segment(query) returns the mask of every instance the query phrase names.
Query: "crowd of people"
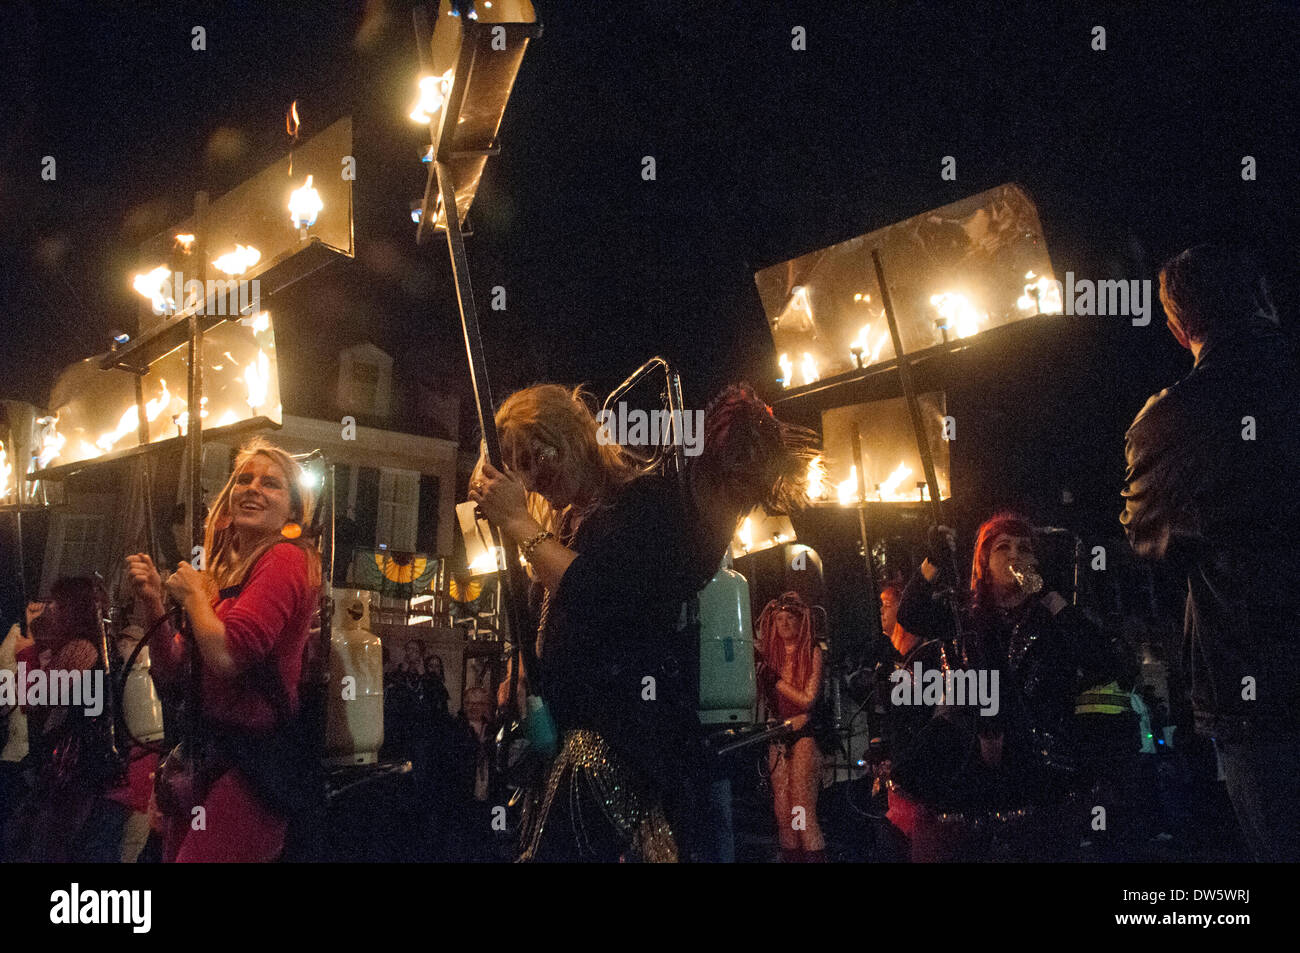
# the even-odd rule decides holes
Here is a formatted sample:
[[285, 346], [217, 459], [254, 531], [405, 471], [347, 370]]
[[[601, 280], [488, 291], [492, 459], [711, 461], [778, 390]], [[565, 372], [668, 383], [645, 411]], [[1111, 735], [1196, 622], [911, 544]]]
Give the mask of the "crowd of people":
[[[529, 861], [726, 860], [731, 810], [697, 715], [699, 635], [687, 606], [718, 571], [740, 521], [756, 507], [789, 514], [805, 503], [814, 435], [779, 420], [752, 387], [733, 384], [707, 408], [702, 452], [679, 474], [643, 474], [623, 447], [604, 439], [584, 392], [547, 383], [513, 393], [496, 412], [502, 465], [482, 460], [470, 480], [469, 499], [521, 552], [532, 585], [531, 652], [514, 654], [495, 701], [481, 685], [468, 692], [454, 734], [480, 807], [506, 770], [492, 762], [491, 726], [501, 716], [554, 728], [553, 750], [511, 781], [525, 791], [517, 856]], [[0, 827], [8, 856], [34, 860], [264, 861], [311, 856], [323, 807], [323, 776], [306, 728], [300, 689], [321, 582], [320, 556], [306, 533], [313, 503], [294, 459], [259, 439], [244, 447], [206, 519], [204, 570], [182, 563], [164, 579], [147, 554], [131, 555], [125, 567], [138, 638], [149, 634], [154, 680], [179, 706], [166, 750], [112, 736], [112, 719], [68, 708], [8, 705], [0, 789]], [[1300, 559], [1293, 531], [1300, 502], [1285, 484], [1300, 462], [1300, 377], [1259, 271], [1236, 250], [1200, 245], [1171, 260], [1160, 273], [1160, 293], [1172, 334], [1196, 356], [1193, 372], [1146, 403], [1128, 432], [1123, 525], [1138, 555], [1167, 562], [1188, 579], [1185, 668], [1198, 728], [1212, 736], [1245, 842], [1261, 861], [1300, 857], [1290, 811], [1300, 793], [1300, 690], [1280, 661], [1293, 656], [1300, 624]], [[994, 842], [1023, 859], [1064, 859], [1106, 803], [1129, 809], [1153, 732], [1131, 648], [1106, 636], [1088, 614], [1042, 584], [1034, 529], [1024, 516], [1004, 511], [985, 520], [974, 541], [969, 580], [957, 578], [954, 533], [935, 526], [914, 578], [882, 592], [882, 623], [896, 656], [882, 687], [889, 829], [907, 860], [989, 859]], [[825, 694], [826, 651], [804, 598], [789, 592], [766, 604], [756, 631], [758, 692], [765, 715], [778, 726], [765, 755], [780, 860], [824, 862], [827, 844], [817, 813], [825, 753], [834, 749]], [[92, 579], [61, 580], [0, 645], [0, 665], [110, 673], [119, 668], [102, 650], [106, 596]], [[441, 659], [409, 643], [388, 689], [434, 721], [452, 723]], [[165, 595], [180, 609], [183, 626], [165, 609]]]

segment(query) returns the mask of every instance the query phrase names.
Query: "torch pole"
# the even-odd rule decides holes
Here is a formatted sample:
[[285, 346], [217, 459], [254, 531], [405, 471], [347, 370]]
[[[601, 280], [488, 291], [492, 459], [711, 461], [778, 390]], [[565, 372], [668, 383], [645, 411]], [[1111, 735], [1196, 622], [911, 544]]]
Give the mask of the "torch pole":
[[[181, 558], [192, 559], [198, 547], [203, 546], [202, 493], [201, 481], [202, 463], [202, 328], [198, 312], [207, 305], [207, 280], [208, 276], [206, 223], [208, 207], [208, 193], [199, 190], [195, 197], [195, 253], [200, 269], [200, 301], [196, 302], [188, 317], [187, 425], [186, 430], [187, 473], [186, 516], [190, 548]], [[191, 637], [188, 641], [187, 710], [183, 732], [188, 751], [193, 755], [197, 738], [201, 704], [201, 668], [197, 645]], [[199, 563], [206, 571], [208, 554], [204, 552]]]
[[[870, 585], [869, 596], [872, 605], [878, 604], [879, 591], [872, 561], [867, 519], [866, 462], [862, 452], [860, 430], [856, 422], [852, 425], [851, 442], [851, 450], [858, 474], [858, 491], [859, 499], [857, 508], [860, 535], [867, 577]], [[889, 633], [881, 633], [887, 637]]]
[[[900, 380], [908, 408], [929, 493], [932, 522], [936, 527], [943, 524], [938, 481], [911, 372], [910, 363], [904, 351], [898, 326], [882, 264], [879, 249], [872, 249], [871, 254], [885, 315], [893, 345]], [[964, 637], [955, 598], [950, 601], [959, 657], [965, 659]], [[950, 561], [954, 588], [959, 577], [954, 552]]]
[[[480, 429], [483, 435], [488, 463], [499, 470], [503, 467], [499, 436], [495, 425], [493, 400], [460, 222], [454, 182], [450, 167], [436, 157], [433, 164], [446, 221], [446, 233], [465, 342]], [[510, 639], [520, 653], [526, 670], [536, 677], [534, 642], [527, 635], [521, 599], [526, 588], [514, 541], [494, 526], [493, 530], [502, 549], [505, 564], [501, 576]], [[511, 703], [513, 707], [518, 678], [510, 678]]]

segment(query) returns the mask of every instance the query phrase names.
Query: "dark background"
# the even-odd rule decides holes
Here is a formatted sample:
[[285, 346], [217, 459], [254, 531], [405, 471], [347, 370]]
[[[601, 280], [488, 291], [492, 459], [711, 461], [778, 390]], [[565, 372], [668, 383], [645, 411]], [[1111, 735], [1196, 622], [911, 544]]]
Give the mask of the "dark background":
[[[1052, 7], [1012, 2], [979, 14], [964, 5], [869, 3], [536, 2], [545, 31], [529, 50], [501, 130], [502, 155], [490, 160], [473, 213], [469, 248], [496, 397], [534, 381], [588, 382], [602, 395], [654, 352], [680, 365], [689, 406], [699, 407], [726, 382], [748, 378], [775, 399], [779, 372], [753, 281], [754, 270], [1013, 180], [1036, 200], [1057, 274], [1151, 280], [1164, 259], [1195, 242], [1222, 237], [1253, 246], [1269, 274], [1286, 327], [1294, 329], [1299, 280], [1296, 193], [1298, 15], [1294, 5]], [[0, 42], [4, 90], [0, 219], [0, 395], [45, 405], [57, 369], [106, 347], [112, 328], [133, 330], [138, 300], [129, 286], [138, 244], [189, 214], [196, 188], [219, 195], [288, 150], [284, 108], [298, 98], [305, 139], [347, 113], [355, 117], [357, 260], [333, 264], [272, 300], [281, 356], [296, 361], [285, 412], [323, 415], [294, 395], [330, 387], [337, 349], [367, 338], [396, 356], [395, 374], [417, 375], [464, 394], [462, 441], [474, 438], [463, 345], [444, 243], [416, 247], [407, 208], [423, 189], [422, 130], [407, 120], [418, 68], [408, 2], [85, 5], [8, 2]], [[1136, 329], [1127, 318], [1052, 318], [1025, 333], [980, 343], [935, 372], [961, 428], [954, 449], [955, 522], [965, 529], [1007, 502], [1092, 535], [1116, 533], [1124, 430], [1146, 397], [1190, 369], [1155, 308], [1150, 326]], [[509, 294], [506, 312], [486, 310], [487, 288], [501, 283]], [[57, 182], [40, 180], [42, 156], [58, 159]], [[782, 404], [781, 413], [816, 423], [815, 409]], [[957, 181], [939, 179], [942, 156], [957, 157]], [[1256, 157], [1258, 180], [1241, 181], [1242, 156]], [[191, 51], [192, 26], [207, 29], [207, 51]], [[807, 28], [807, 51], [791, 50], [792, 26]], [[642, 156], [656, 157], [657, 181], [641, 180]], [[1106, 27], [1106, 51], [1091, 50], [1093, 25]]]

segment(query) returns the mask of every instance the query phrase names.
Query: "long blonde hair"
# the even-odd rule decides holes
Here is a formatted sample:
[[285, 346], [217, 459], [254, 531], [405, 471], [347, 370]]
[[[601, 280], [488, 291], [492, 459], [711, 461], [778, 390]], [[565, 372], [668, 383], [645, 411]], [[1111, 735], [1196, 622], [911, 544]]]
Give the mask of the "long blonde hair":
[[281, 542], [290, 542], [302, 548], [307, 555], [309, 580], [313, 587], [321, 584], [321, 565], [319, 552], [314, 544], [303, 535], [291, 538], [281, 535], [274, 536], [258, 544], [249, 552], [236, 552], [236, 539], [230, 512], [233, 488], [241, 472], [254, 456], [262, 455], [280, 467], [285, 477], [290, 501], [289, 523], [296, 523], [304, 534], [313, 508], [313, 496], [303, 483], [303, 469], [287, 452], [258, 435], [245, 443], [236, 458], [230, 477], [214, 502], [205, 525], [204, 542], [207, 569], [220, 588], [240, 584], [261, 555], [272, 546]]
[[504, 462], [514, 470], [535, 470], [539, 463], [576, 475], [585, 502], [582, 506], [571, 505], [558, 512], [538, 493], [529, 493], [529, 508], [539, 523], [559, 535], [564, 523], [569, 523], [569, 529], [615, 495], [618, 490], [635, 476], [632, 461], [618, 444], [598, 439], [599, 425], [591, 409], [591, 395], [582, 387], [570, 389], [558, 384], [538, 384], [515, 392], [506, 399], [496, 413], [495, 421], [500, 435]]

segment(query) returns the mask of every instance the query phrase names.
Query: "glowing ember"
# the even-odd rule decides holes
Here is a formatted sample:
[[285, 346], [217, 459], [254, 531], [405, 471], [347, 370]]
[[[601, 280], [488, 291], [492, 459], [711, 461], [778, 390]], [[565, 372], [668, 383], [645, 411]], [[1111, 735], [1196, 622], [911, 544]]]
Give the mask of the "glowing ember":
[[427, 125], [432, 121], [433, 117], [441, 108], [449, 94], [454, 75], [454, 68], [449, 68], [441, 77], [423, 76], [418, 80], [419, 100], [408, 115], [413, 121], [422, 125]]
[[858, 480], [856, 464], [853, 464], [848, 479], [837, 484], [837, 492], [838, 502], [842, 505], [848, 505], [858, 501]]
[[313, 177], [309, 174], [304, 185], [292, 193], [288, 206], [295, 229], [314, 226], [318, 215], [323, 208], [323, 202], [318, 192], [312, 185]]
[[164, 294], [163, 284], [170, 278], [170, 270], [166, 265], [161, 265], [149, 272], [135, 275], [133, 281], [133, 288], [143, 296], [151, 300], [154, 312], [160, 314], [174, 307], [174, 301], [170, 295]]
[[989, 319], [988, 314], [979, 312], [966, 296], [952, 291], [931, 295], [930, 303], [934, 305], [954, 336], [958, 338], [964, 338], [972, 336], [979, 332], [981, 324], [987, 323]]
[[241, 245], [237, 243], [235, 251], [229, 252], [215, 259], [213, 263], [216, 268], [228, 275], [237, 275], [242, 274], [258, 263], [261, 257], [260, 251], [254, 247]]

